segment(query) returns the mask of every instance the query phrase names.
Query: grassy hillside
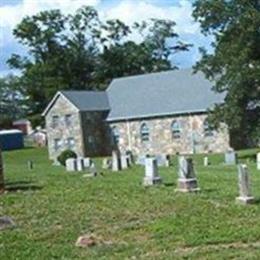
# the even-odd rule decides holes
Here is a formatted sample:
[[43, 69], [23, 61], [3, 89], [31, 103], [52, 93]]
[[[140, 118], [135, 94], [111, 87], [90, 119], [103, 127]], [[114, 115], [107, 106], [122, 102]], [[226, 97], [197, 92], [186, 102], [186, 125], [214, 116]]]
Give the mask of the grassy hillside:
[[[160, 173], [163, 179], [163, 184], [157, 187], [143, 188], [142, 183], [144, 169], [138, 166], [119, 173], [105, 172], [103, 177], [91, 178], [84, 178], [82, 173], [73, 174], [65, 172], [64, 168], [51, 165], [47, 158], [47, 151], [43, 149], [26, 149], [22, 150], [4, 153], [5, 169], [8, 192], [0, 197], [0, 215], [7, 215], [12, 217], [17, 224], [17, 229], [0, 231], [0, 259], [145, 259], [225, 259], [229, 258], [244, 259], [260, 259], [260, 204], [245, 206], [237, 205], [234, 200], [238, 194], [237, 181], [237, 171], [235, 166], [225, 166], [223, 155], [210, 155], [211, 166], [207, 167], [202, 167], [202, 156], [195, 156], [195, 164], [201, 192], [196, 194], [184, 194], [175, 192], [177, 176], [176, 158], [174, 158], [174, 166], [167, 168], [160, 168]], [[256, 150], [240, 152], [240, 160], [248, 163], [251, 175], [252, 189], [255, 197], [260, 199], [260, 171], [256, 171], [255, 154]], [[76, 248], [74, 244], [79, 235], [94, 233], [101, 243], [88, 249]], [[35, 167], [31, 172], [27, 168], [27, 160], [34, 160]]]

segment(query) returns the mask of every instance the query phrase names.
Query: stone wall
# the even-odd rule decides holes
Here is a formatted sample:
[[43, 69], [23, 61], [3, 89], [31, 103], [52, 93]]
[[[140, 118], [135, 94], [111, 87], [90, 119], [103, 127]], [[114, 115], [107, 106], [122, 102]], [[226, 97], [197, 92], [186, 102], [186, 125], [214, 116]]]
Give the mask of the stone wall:
[[[69, 148], [77, 153], [78, 156], [83, 156], [84, 154], [82, 135], [80, 124], [80, 114], [77, 108], [70, 103], [67, 99], [60, 95], [56, 101], [54, 105], [50, 110], [46, 116], [45, 121], [46, 119], [46, 125], [48, 141], [49, 159], [56, 161], [58, 155], [63, 151]], [[73, 148], [69, 147], [69, 145], [67, 141], [69, 138], [73, 138], [75, 143]], [[71, 115], [70, 122], [72, 122], [68, 125], [65, 120], [66, 115]], [[55, 149], [55, 140], [60, 140], [60, 147], [57, 149]], [[53, 119], [54, 115], [58, 117], [55, 127], [53, 124]]]
[[[154, 118], [142, 120], [135, 120], [122, 122], [116, 122], [110, 123], [111, 130], [116, 126], [119, 133], [119, 138], [118, 147], [121, 152], [125, 152], [127, 150], [131, 150], [135, 155], [164, 153], [169, 154], [174, 154], [179, 153], [190, 154], [194, 152], [198, 153], [211, 152], [225, 152], [229, 147], [229, 136], [227, 127], [224, 124], [217, 130], [212, 131], [213, 136], [205, 136], [204, 125], [204, 121], [208, 116], [205, 114], [195, 114], [191, 115], [173, 116], [161, 118]], [[141, 141], [141, 132], [140, 130], [142, 123], [146, 123], [149, 130], [149, 141]], [[180, 138], [173, 138], [172, 131], [172, 124], [174, 120], [180, 123]]]

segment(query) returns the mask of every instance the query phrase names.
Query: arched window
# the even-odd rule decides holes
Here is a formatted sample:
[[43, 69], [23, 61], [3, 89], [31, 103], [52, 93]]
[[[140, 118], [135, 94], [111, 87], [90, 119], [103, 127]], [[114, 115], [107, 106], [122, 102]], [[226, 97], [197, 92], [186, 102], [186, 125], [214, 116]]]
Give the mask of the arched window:
[[203, 124], [204, 136], [207, 137], [213, 136], [213, 130], [209, 123], [207, 119], [205, 119]]
[[142, 123], [141, 125], [140, 132], [141, 136], [141, 140], [142, 142], [146, 142], [149, 141], [149, 129], [146, 123]]
[[173, 139], [177, 139], [181, 137], [181, 127], [179, 122], [175, 120], [172, 122], [171, 128], [172, 136]]
[[115, 126], [112, 128], [113, 141], [116, 145], [117, 144], [119, 143], [120, 135], [118, 128]]

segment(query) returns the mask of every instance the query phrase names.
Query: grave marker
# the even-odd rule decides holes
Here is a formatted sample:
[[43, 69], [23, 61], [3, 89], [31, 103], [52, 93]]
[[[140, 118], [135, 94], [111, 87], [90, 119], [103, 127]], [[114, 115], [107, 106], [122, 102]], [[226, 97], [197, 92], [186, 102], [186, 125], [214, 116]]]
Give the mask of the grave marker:
[[77, 163], [76, 159], [72, 158], [70, 158], [66, 160], [66, 171], [77, 171]]
[[119, 152], [115, 151], [112, 151], [112, 171], [120, 171], [121, 169], [121, 165], [119, 156]]
[[130, 167], [129, 158], [129, 156], [127, 155], [121, 155], [121, 165], [122, 169], [126, 169]]
[[77, 163], [77, 171], [83, 171], [84, 169], [84, 159], [82, 158], [78, 158], [76, 159]]
[[177, 191], [186, 192], [193, 192], [201, 190], [198, 187], [197, 181], [193, 165], [193, 162], [191, 158], [185, 158], [184, 156], [180, 156], [178, 161], [179, 165], [178, 178], [178, 186]]
[[257, 161], [256, 159], [257, 166], [257, 170], [260, 170], [260, 152], [258, 153], [257, 154]]
[[225, 163], [228, 165], [235, 165], [237, 162], [237, 155], [234, 150], [230, 150], [226, 152], [225, 155]]
[[209, 161], [207, 156], [205, 156], [203, 160], [203, 164], [206, 168], [209, 164]]
[[252, 196], [251, 195], [250, 187], [249, 176], [247, 165], [243, 164], [239, 164], [238, 167], [238, 179], [239, 193], [239, 197], [236, 198], [236, 201], [243, 204], [248, 204], [254, 202], [254, 197]]
[[143, 181], [143, 185], [146, 186], [148, 186], [161, 183], [161, 179], [159, 175], [158, 170], [157, 162], [156, 158], [146, 158], [145, 161], [145, 176]]

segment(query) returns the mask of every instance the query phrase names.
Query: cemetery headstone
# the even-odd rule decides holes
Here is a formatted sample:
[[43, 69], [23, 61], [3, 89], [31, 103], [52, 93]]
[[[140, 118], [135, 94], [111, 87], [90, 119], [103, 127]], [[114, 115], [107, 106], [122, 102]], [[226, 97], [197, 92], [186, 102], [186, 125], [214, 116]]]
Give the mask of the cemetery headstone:
[[228, 150], [225, 154], [225, 163], [228, 165], [235, 165], [237, 162], [237, 155], [234, 150]]
[[84, 169], [84, 159], [80, 157], [76, 159], [77, 163], [77, 171], [83, 171]]
[[83, 158], [83, 164], [85, 169], [90, 167], [91, 165], [91, 159], [89, 158]]
[[120, 171], [121, 169], [121, 165], [120, 161], [119, 152], [115, 151], [112, 151], [112, 171]]
[[156, 158], [158, 166], [169, 167], [169, 156], [166, 154], [159, 154], [161, 155], [156, 155]]
[[209, 161], [207, 156], [205, 156], [203, 160], [203, 164], [206, 168], [209, 164]]
[[29, 170], [33, 170], [34, 166], [33, 161], [32, 160], [28, 160], [27, 163], [28, 168]]
[[77, 159], [71, 158], [70, 158], [66, 160], [66, 170], [69, 171], [77, 171]]
[[156, 158], [150, 157], [145, 159], [145, 176], [143, 181], [143, 185], [146, 186], [148, 186], [161, 183], [161, 177], [159, 176], [157, 162]]
[[243, 204], [247, 204], [252, 203], [254, 202], [254, 198], [251, 194], [250, 188], [249, 175], [247, 165], [243, 164], [239, 164], [238, 167], [238, 179], [239, 193], [239, 197], [236, 198], [236, 201]]
[[199, 191], [197, 180], [194, 169], [193, 162], [191, 158], [185, 158], [184, 156], [180, 156], [178, 161], [179, 165], [178, 178], [178, 184], [177, 191], [186, 192], [192, 192]]
[[260, 152], [258, 153], [257, 154], [257, 170], [260, 170]]
[[130, 167], [129, 159], [128, 155], [121, 155], [121, 165], [122, 169], [126, 169]]
[[96, 166], [94, 162], [92, 162], [90, 168], [90, 172], [91, 176], [96, 177], [97, 175], [97, 170]]
[[134, 158], [133, 153], [129, 150], [127, 151], [126, 152], [127, 157], [128, 156], [129, 163], [131, 166], [134, 162]]

